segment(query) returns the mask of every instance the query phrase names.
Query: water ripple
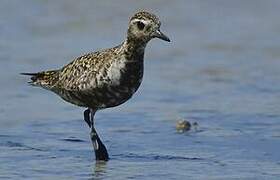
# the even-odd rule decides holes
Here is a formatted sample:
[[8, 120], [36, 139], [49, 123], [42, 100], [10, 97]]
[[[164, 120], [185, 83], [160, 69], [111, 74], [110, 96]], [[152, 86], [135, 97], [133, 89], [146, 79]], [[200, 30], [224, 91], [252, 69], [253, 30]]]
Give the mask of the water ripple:
[[182, 156], [166, 155], [150, 154], [142, 155], [131, 153], [127, 153], [129, 154], [119, 154], [113, 155], [113, 157], [117, 157], [117, 159], [121, 158], [122, 159], [134, 159], [151, 160], [204, 160], [203, 158], [197, 157], [188, 157]]
[[5, 141], [7, 142], [0, 143], [0, 146], [7, 147], [15, 148], [19, 148], [21, 150], [31, 150], [42, 151], [46, 151], [44, 150], [39, 148], [35, 148], [30, 146], [28, 146], [22, 143], [10, 141]]
[[65, 138], [60, 140], [71, 142], [87, 142], [84, 140], [73, 137], [68, 137], [70, 138]]

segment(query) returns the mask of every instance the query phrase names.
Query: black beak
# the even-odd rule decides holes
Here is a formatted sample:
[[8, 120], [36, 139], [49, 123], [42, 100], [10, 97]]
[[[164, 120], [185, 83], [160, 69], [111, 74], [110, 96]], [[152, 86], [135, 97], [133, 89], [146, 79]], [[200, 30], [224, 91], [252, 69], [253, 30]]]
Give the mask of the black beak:
[[154, 37], [156, 37], [165, 41], [170, 42], [170, 39], [164, 34], [159, 30], [157, 30], [154, 35]]

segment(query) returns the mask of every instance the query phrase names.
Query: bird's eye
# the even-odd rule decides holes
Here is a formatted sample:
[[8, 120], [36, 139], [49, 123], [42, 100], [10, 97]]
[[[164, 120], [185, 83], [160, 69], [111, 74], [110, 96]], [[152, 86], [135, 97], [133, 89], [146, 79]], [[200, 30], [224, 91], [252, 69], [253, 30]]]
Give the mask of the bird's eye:
[[139, 30], [143, 30], [145, 26], [145, 24], [143, 22], [139, 21], [137, 22], [137, 26]]

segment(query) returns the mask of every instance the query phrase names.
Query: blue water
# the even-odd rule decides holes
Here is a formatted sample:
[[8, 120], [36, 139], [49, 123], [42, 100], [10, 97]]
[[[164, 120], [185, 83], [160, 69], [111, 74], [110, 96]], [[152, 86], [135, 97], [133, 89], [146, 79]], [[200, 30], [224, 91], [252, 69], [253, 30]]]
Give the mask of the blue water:
[[[82, 1], [66, 0], [55, 1], [39, 0], [2, 0], [0, 4], [0, 172], [0, 178], [9, 179], [216, 179], [280, 179], [280, 173], [280, 45], [280, 28], [279, 13], [280, 1], [274, 0], [223, 1], [219, 0], [207, 1], [194, 0], [164, 1], [104, 1], [86, 0]], [[144, 81], [136, 94], [130, 101], [118, 107], [98, 112], [96, 116], [96, 128], [107, 147], [111, 158], [108, 163], [95, 163], [93, 150], [89, 137], [89, 130], [83, 119], [83, 110], [65, 102], [55, 95], [42, 89], [28, 86], [26, 77], [19, 76], [19, 72], [36, 72], [41, 70], [58, 68], [84, 53], [114, 46], [120, 43], [124, 38], [129, 17], [138, 9], [146, 9], [160, 16], [162, 23], [162, 31], [169, 35], [172, 43], [155, 40], [149, 43], [146, 51]], [[176, 122], [182, 119], [198, 123], [198, 128], [185, 133], [176, 132]]]

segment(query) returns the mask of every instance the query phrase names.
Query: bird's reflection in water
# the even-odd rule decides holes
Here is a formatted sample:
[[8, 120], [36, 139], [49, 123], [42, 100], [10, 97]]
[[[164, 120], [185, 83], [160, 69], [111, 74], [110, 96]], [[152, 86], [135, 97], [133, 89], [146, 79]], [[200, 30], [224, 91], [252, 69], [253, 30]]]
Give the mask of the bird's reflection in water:
[[93, 169], [92, 178], [91, 178], [92, 180], [101, 179], [105, 176], [106, 171], [107, 167], [107, 161], [96, 161], [94, 166]]

